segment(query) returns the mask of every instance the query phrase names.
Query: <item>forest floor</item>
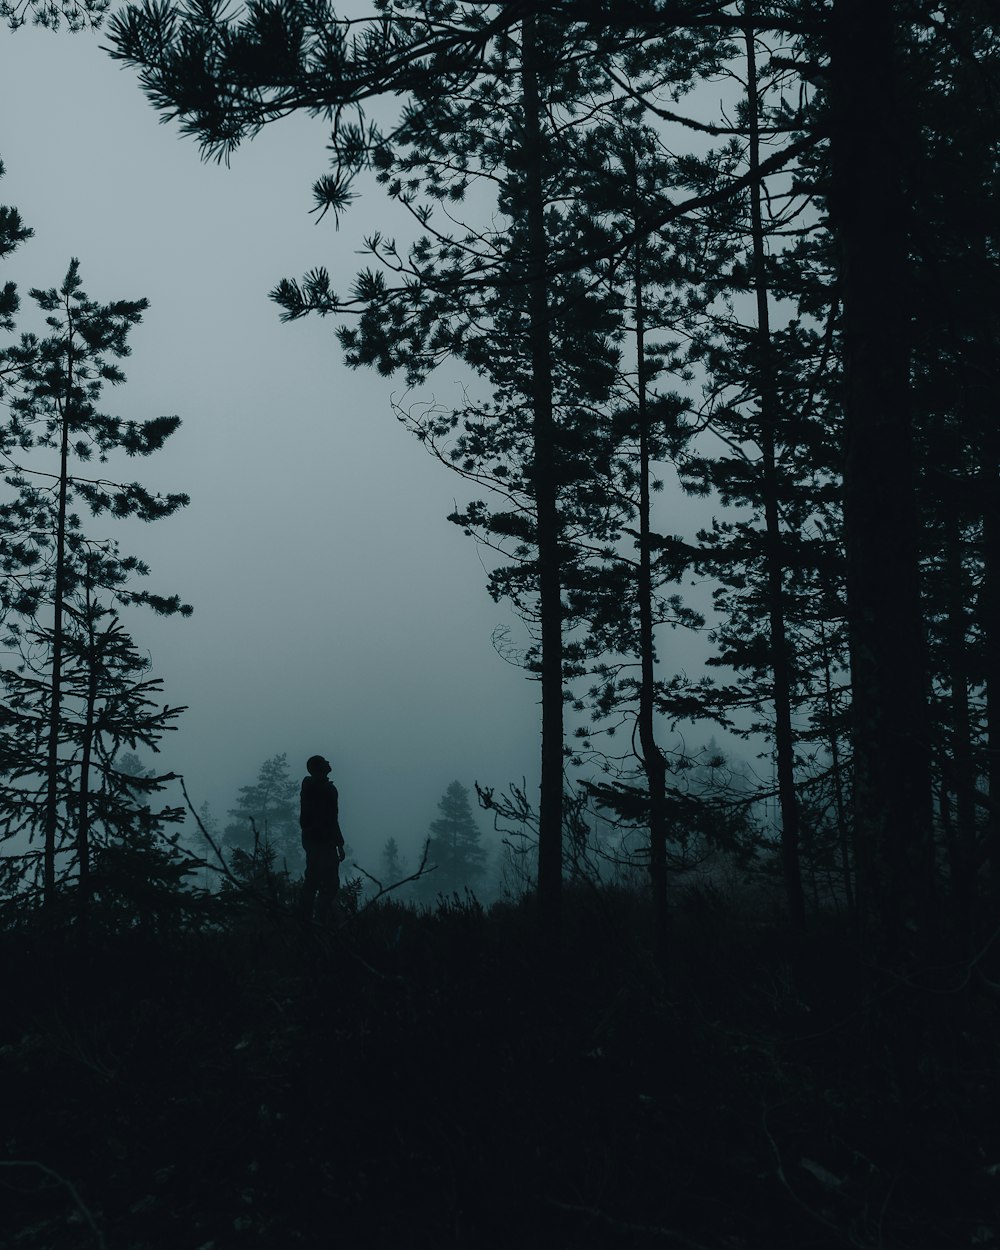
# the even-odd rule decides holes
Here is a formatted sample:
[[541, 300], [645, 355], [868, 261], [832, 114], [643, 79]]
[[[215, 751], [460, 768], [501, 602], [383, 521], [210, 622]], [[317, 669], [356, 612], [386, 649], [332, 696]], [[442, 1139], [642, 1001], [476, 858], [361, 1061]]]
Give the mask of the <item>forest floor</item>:
[[900, 984], [866, 1008], [857, 960], [835, 922], [794, 942], [775, 925], [737, 919], [703, 899], [675, 912], [671, 966], [664, 980], [651, 962], [643, 905], [631, 895], [606, 891], [568, 895], [562, 947], [546, 952], [528, 907], [451, 905], [420, 915], [398, 904], [381, 903], [338, 932], [302, 927], [288, 914], [243, 914], [219, 927], [94, 938], [87, 953], [24, 929], [0, 935], [4, 986], [0, 1031], [0, 1246], [7, 1250], [227, 1250], [245, 1247], [573, 1247], [679, 1247], [697, 1250], [804, 1250], [851, 1246], [879, 1250], [996, 1250], [1000, 1245], [1000, 1005], [965, 986]]

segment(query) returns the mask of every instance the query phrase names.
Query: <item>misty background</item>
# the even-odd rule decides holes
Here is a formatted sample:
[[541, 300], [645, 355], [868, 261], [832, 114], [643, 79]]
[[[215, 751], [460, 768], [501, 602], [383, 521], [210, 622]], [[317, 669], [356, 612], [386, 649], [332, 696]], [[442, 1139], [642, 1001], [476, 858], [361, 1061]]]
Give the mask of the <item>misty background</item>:
[[[294, 778], [315, 751], [329, 756], [341, 794], [342, 826], [361, 863], [371, 865], [390, 835], [411, 855], [426, 834], [440, 797], [452, 779], [504, 789], [511, 780], [538, 787], [538, 686], [496, 652], [491, 639], [499, 626], [515, 648], [529, 644], [525, 627], [485, 592], [484, 554], [445, 517], [477, 491], [439, 464], [393, 419], [391, 398], [404, 399], [404, 382], [345, 367], [331, 321], [314, 318], [283, 326], [267, 293], [279, 280], [324, 263], [338, 289], [346, 289], [363, 263], [363, 237], [376, 229], [399, 232], [383, 193], [370, 184], [336, 227], [309, 214], [312, 181], [328, 166], [326, 123], [297, 116], [268, 128], [225, 165], [202, 161], [196, 143], [159, 121], [135, 80], [101, 50], [103, 35], [25, 28], [2, 39], [0, 148], [6, 167], [0, 201], [16, 205], [35, 235], [4, 263], [22, 293], [21, 329], [42, 326], [28, 288], [58, 286], [73, 255], [80, 258], [84, 289], [95, 300], [148, 298], [151, 306], [130, 338], [126, 385], [104, 391], [102, 408], [128, 419], [177, 413], [183, 426], [155, 456], [122, 469], [152, 489], [188, 492], [191, 505], [163, 522], [107, 521], [107, 533], [151, 565], [148, 588], [192, 603], [193, 617], [159, 619], [141, 608], [125, 613], [130, 630], [164, 684], [166, 702], [188, 708], [147, 767], [184, 774], [195, 807], [206, 803], [222, 828], [240, 787], [254, 782], [261, 762], [284, 751]], [[660, 496], [658, 519], [666, 532], [693, 532], [712, 510], [669, 489]], [[678, 630], [662, 656], [668, 670], [699, 670], [703, 646]], [[466, 377], [441, 369], [413, 399], [455, 402]]]

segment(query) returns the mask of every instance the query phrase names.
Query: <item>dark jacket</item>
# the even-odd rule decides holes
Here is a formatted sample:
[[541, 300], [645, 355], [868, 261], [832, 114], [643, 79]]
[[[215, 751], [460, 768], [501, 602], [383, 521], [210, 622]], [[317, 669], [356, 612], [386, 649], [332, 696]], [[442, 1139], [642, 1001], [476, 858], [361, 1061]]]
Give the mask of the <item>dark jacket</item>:
[[326, 778], [310, 776], [303, 778], [300, 795], [300, 816], [299, 820], [303, 841], [332, 842], [336, 845], [343, 846], [344, 840], [339, 824], [339, 798], [337, 788]]

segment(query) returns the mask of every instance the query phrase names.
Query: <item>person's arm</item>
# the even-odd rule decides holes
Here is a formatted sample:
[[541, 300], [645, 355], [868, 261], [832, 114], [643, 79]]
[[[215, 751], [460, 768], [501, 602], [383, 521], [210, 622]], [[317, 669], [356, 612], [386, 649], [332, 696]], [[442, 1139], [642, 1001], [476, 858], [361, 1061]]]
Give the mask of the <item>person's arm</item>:
[[345, 842], [339, 823], [339, 793], [336, 787], [331, 782], [332, 799], [331, 808], [332, 822], [334, 833], [334, 842], [336, 846], [339, 861], [343, 863], [346, 857], [344, 848]]
[[303, 779], [300, 788], [300, 801], [299, 820], [300, 830], [304, 832], [307, 824], [307, 780]]

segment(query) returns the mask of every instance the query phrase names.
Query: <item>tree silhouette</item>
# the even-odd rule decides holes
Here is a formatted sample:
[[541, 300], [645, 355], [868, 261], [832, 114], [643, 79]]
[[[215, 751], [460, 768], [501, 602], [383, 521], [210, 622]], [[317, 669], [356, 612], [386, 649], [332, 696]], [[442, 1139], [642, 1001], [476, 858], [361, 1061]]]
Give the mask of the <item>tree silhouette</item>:
[[465, 887], [474, 888], [484, 875], [487, 861], [487, 850], [480, 844], [481, 832], [471, 809], [468, 790], [457, 781], [452, 781], [438, 803], [439, 815], [430, 825], [430, 843], [427, 863], [437, 868], [421, 881], [422, 894], [430, 898], [462, 891]]
[[278, 865], [286, 863], [290, 872], [298, 872], [304, 861], [301, 847], [298, 820], [298, 784], [290, 775], [286, 753], [281, 753], [264, 761], [259, 768], [256, 782], [239, 788], [236, 806], [228, 812], [232, 822], [224, 829], [223, 839], [228, 846], [252, 853], [256, 842], [266, 843], [273, 851]]
[[[90, 655], [91, 670], [86, 700], [92, 718], [98, 698], [111, 698], [110, 670], [100, 667], [98, 633], [113, 648], [124, 671], [134, 674], [146, 668], [117, 622], [115, 605], [146, 605], [162, 615], [192, 611], [178, 599], [131, 588], [132, 578], [149, 573], [139, 558], [123, 556], [114, 541], [89, 539], [71, 505], [78, 500], [95, 516], [137, 517], [147, 521], [167, 517], [188, 502], [186, 494], [152, 495], [137, 482], [118, 482], [83, 472], [83, 465], [106, 462], [112, 454], [148, 456], [158, 450], [179, 425], [178, 417], [160, 417], [136, 423], [100, 413], [95, 405], [105, 384], [121, 384], [125, 376], [113, 360], [129, 355], [128, 333], [141, 319], [147, 301], [118, 301], [105, 305], [92, 301], [82, 289], [78, 262], [74, 259], [60, 288], [30, 292], [44, 313], [51, 333], [45, 339], [25, 332], [17, 343], [0, 352], [9, 418], [0, 430], [0, 445], [8, 455], [4, 479], [16, 495], [3, 511], [5, 580], [0, 597], [7, 644], [25, 651], [41, 646], [44, 655], [23, 656], [35, 676], [35, 714], [46, 721], [44, 750], [43, 885], [46, 903], [53, 901], [56, 879], [55, 856], [59, 838], [61, 777], [67, 766], [64, 756], [66, 663]], [[85, 777], [92, 760], [89, 730], [79, 760]], [[54, 466], [43, 458], [54, 452]], [[87, 803], [79, 809], [86, 822]]]
[[[85, 921], [93, 891], [92, 867], [110, 849], [139, 838], [148, 849], [184, 819], [183, 809], [173, 805], [152, 809], [150, 799], [164, 790], [173, 775], [135, 770], [133, 753], [138, 746], [157, 753], [161, 739], [184, 709], [161, 705], [162, 681], [148, 676], [151, 661], [137, 650], [116, 613], [93, 599], [93, 582], [85, 581], [76, 596], [66, 601], [54, 794], [57, 817], [55, 848], [71, 850], [63, 876], [77, 869], [79, 915]], [[52, 696], [50, 657], [54, 648], [53, 630], [38, 628], [24, 633], [20, 667], [0, 671], [6, 699], [0, 711], [0, 736], [4, 759], [0, 789], [0, 821], [6, 836], [48, 828], [47, 818], [53, 793], [53, 773], [39, 769], [45, 758], [49, 707]]]
[[840, 288], [843, 301], [844, 409], [844, 492], [847, 605], [851, 657], [855, 840], [858, 852], [859, 901], [871, 940], [889, 959], [913, 944], [907, 933], [928, 934], [932, 877], [930, 730], [927, 701], [927, 657], [920, 598], [919, 539], [913, 407], [910, 390], [910, 271], [906, 243], [914, 205], [905, 195], [902, 173], [903, 152], [913, 144], [912, 115], [907, 112], [899, 59], [901, 19], [891, 0], [837, 0], [833, 8], [830, 84], [832, 176], [831, 199], [840, 250]]
[[0, 20], [5, 21], [12, 32], [27, 23], [29, 16], [34, 25], [46, 27], [54, 31], [59, 29], [64, 22], [70, 31], [77, 32], [89, 27], [97, 29], [109, 6], [109, 0], [0, 0]]
[[407, 860], [401, 855], [399, 847], [394, 837], [389, 837], [383, 847], [380, 859], [380, 877], [383, 885], [387, 886], [404, 878], [408, 873]]

